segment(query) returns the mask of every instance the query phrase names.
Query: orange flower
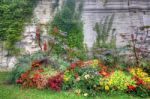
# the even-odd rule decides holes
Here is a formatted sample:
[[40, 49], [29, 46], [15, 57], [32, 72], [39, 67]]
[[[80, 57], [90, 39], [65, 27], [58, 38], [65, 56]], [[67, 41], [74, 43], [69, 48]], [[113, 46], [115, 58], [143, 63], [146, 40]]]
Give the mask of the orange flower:
[[40, 74], [34, 74], [32, 80], [35, 82], [36, 81], [41, 77]]
[[98, 73], [103, 76], [107, 76], [110, 75], [106, 72], [102, 70], [103, 71], [101, 71]]

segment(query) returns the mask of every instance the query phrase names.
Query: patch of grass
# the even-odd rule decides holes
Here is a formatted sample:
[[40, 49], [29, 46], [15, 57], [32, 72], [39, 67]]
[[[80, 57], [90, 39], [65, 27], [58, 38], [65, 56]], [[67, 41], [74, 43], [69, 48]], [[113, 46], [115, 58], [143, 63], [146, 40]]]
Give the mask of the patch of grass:
[[7, 78], [9, 74], [8, 72], [0, 72], [0, 84], [4, 82], [6, 79], [7, 81]]
[[[94, 97], [90, 97], [78, 96], [72, 92], [67, 92], [61, 91], [63, 92], [58, 92], [50, 91], [49, 89], [45, 89], [41, 90], [35, 89], [34, 88], [24, 89], [20, 87], [17, 85], [12, 85], [0, 84], [0, 99], [141, 99], [138, 97], [133, 97], [126, 94], [115, 94], [111, 95], [101, 94], [100, 96]], [[0, 80], [1, 82], [5, 80], [6, 80], [8, 73], [9, 72], [0, 72]]]

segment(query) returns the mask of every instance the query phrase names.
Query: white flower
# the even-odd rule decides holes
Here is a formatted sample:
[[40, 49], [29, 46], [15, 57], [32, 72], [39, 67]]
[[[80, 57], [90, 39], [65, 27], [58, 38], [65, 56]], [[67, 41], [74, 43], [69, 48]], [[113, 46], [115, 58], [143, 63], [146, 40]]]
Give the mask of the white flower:
[[87, 95], [88, 97], [88, 93], [84, 93], [85, 98]]
[[87, 79], [91, 77], [89, 76], [91, 75], [87, 74], [84, 76], [86, 80]]
[[80, 81], [80, 77], [79, 76], [76, 80], [76, 81]]

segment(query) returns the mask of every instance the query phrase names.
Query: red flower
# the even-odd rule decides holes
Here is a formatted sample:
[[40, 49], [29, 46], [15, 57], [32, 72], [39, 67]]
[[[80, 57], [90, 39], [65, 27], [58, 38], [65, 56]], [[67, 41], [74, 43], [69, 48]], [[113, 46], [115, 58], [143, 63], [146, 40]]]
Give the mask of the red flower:
[[48, 81], [48, 86], [53, 90], [60, 91], [63, 80], [63, 75], [64, 74], [60, 73], [55, 76], [50, 77]]
[[75, 63], [71, 63], [71, 69], [73, 69], [77, 66], [76, 65]]
[[138, 77], [136, 76], [135, 75], [132, 79], [136, 81], [136, 85], [139, 85], [144, 84], [144, 81]]
[[139, 79], [136, 83], [136, 85], [140, 85], [143, 84], [143, 80]]
[[40, 78], [40, 74], [34, 74], [32, 80], [35, 81], [36, 81]]
[[27, 73], [23, 73], [22, 75], [21, 73], [21, 78], [23, 79], [27, 78], [28, 74]]
[[24, 82], [20, 79], [16, 79], [16, 83], [21, 83]]
[[132, 85], [129, 85], [127, 86], [129, 91], [134, 90], [136, 87]]

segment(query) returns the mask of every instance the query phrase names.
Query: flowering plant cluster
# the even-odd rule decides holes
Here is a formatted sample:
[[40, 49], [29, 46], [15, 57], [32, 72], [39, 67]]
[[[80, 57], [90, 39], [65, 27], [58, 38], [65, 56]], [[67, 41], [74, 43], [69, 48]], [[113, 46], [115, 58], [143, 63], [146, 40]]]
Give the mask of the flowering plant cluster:
[[48, 79], [48, 84], [49, 88], [54, 89], [52, 90], [60, 91], [61, 89], [62, 84], [63, 80], [63, 73], [58, 73], [57, 75], [53, 76]]
[[42, 72], [44, 72], [43, 67], [42, 69], [41, 65], [39, 61], [33, 61], [32, 64], [31, 69], [26, 71], [27, 72], [22, 73], [18, 79], [16, 79], [16, 83], [22, 84], [23, 87], [37, 87], [39, 89], [45, 88], [47, 84], [47, 79], [45, 75], [42, 75]]
[[136, 95], [143, 97], [150, 96], [150, 85], [149, 76], [143, 69], [139, 68], [132, 68], [128, 70], [130, 71], [125, 71], [117, 69], [111, 70], [108, 71], [108, 67], [101, 63], [100, 61], [96, 60], [91, 60], [87, 61], [77, 61], [70, 64], [65, 70], [57, 72], [52, 73], [53, 75], [50, 74], [48, 69], [44, 69], [41, 64], [40, 61], [33, 61], [30, 69], [20, 75], [20, 76], [16, 81], [17, 83], [22, 84], [23, 87], [36, 87], [40, 89], [48, 87], [49, 89], [57, 91], [66, 90], [73, 90], [77, 95], [90, 96], [94, 96], [102, 92], [105, 92], [120, 91], [131, 94]]
[[90, 65], [95, 68], [96, 68], [97, 65], [98, 67], [99, 61], [95, 59], [96, 60], [83, 61], [78, 61], [71, 63], [69, 70], [70, 69], [75, 69], [77, 67], [83, 67], [89, 65]]
[[141, 68], [132, 68], [128, 71], [133, 75], [133, 78], [132, 78], [136, 83], [136, 87], [129, 86], [130, 91], [129, 89], [128, 92], [128, 93], [136, 95], [143, 97], [150, 96], [150, 78], [148, 74], [149, 73], [143, 72], [145, 71]]
[[135, 86], [135, 81], [131, 79], [131, 76], [126, 75], [123, 71], [117, 70], [116, 71], [112, 73], [109, 77], [103, 78], [100, 80], [100, 84], [103, 89], [107, 91], [112, 90], [123, 90], [123, 91], [128, 89], [128, 86]]
[[144, 72], [143, 69], [139, 68], [132, 68], [129, 70], [132, 75], [135, 76], [136, 76], [141, 79], [146, 83], [149, 83], [150, 85], [150, 75], [149, 77], [148, 73]]

